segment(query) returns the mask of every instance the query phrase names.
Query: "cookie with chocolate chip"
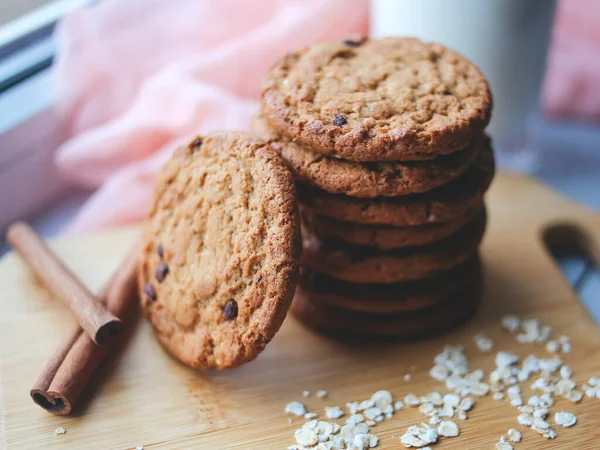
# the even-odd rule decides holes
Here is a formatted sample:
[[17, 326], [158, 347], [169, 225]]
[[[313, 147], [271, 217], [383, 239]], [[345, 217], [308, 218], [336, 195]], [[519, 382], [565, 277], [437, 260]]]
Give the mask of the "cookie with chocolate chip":
[[303, 226], [303, 251], [302, 262], [303, 266], [337, 279], [358, 283], [392, 283], [430, 278], [455, 267], [473, 257], [476, 253], [485, 231], [486, 223], [486, 210], [482, 209], [469, 223], [456, 233], [442, 240], [428, 245], [399, 248], [383, 251], [375, 247], [365, 247], [329, 239], [322, 239]]
[[253, 131], [260, 137], [270, 142], [287, 163], [296, 178], [304, 180], [330, 193], [340, 193], [354, 197], [367, 198], [397, 196], [425, 192], [445, 184], [458, 177], [467, 170], [479, 151], [490, 142], [482, 135], [466, 149], [426, 161], [404, 161], [358, 162], [328, 156], [296, 143], [291, 139], [278, 135], [261, 116], [253, 119]]
[[295, 288], [300, 250], [299, 222], [292, 175], [282, 160], [267, 143], [241, 132], [219, 132], [196, 138], [188, 146], [178, 149], [159, 175], [144, 232], [144, 245], [139, 274], [141, 304], [161, 343], [172, 356], [193, 367], [204, 369], [221, 369], [232, 368], [255, 358], [279, 329], [287, 313]]
[[343, 221], [365, 224], [391, 225], [400, 227], [449, 222], [459, 220], [480, 204], [493, 179], [495, 172], [495, 162], [491, 146], [487, 146], [479, 152], [473, 163], [465, 173], [458, 178], [440, 187], [422, 194], [404, 196], [368, 199], [362, 199], [339, 194], [330, 194], [305, 182], [296, 182], [299, 201], [303, 206], [319, 214]]
[[437, 43], [423, 42], [414, 38], [393, 37], [374, 40], [325, 42], [286, 55], [272, 67], [263, 86], [261, 108], [262, 114], [277, 131], [301, 145], [323, 154], [356, 161], [420, 160], [433, 158], [467, 148], [475, 136], [481, 134], [491, 117], [492, 97], [486, 80], [476, 66], [463, 56]]

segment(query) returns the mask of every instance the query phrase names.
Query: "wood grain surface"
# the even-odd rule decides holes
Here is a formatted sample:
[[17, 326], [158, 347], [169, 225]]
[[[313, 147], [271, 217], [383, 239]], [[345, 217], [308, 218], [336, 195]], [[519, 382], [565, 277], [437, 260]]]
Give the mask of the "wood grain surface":
[[[296, 399], [324, 417], [324, 407], [367, 398], [376, 390], [387, 389], [399, 400], [409, 393], [424, 395], [432, 391], [447, 392], [444, 386], [427, 375], [434, 357], [447, 344], [463, 344], [472, 369], [483, 368], [488, 376], [497, 350], [508, 350], [523, 356], [532, 353], [545, 357], [549, 356], [543, 347], [519, 343], [498, 325], [502, 314], [510, 313], [539, 320], [553, 327], [555, 335], [570, 335], [574, 350], [562, 358], [573, 370], [578, 385], [592, 376], [600, 376], [600, 335], [598, 327], [576, 298], [542, 243], [542, 234], [547, 227], [565, 223], [576, 225], [594, 241], [596, 256], [600, 239], [600, 216], [550, 191], [547, 187], [522, 176], [500, 174], [488, 195], [490, 220], [482, 251], [486, 278], [484, 302], [475, 318], [463, 327], [445, 335], [414, 342], [384, 345], [345, 343], [312, 332], [289, 316], [279, 334], [256, 361], [229, 372], [198, 373], [172, 360], [162, 350], [145, 321], [139, 319], [118, 354], [105, 364], [71, 417], [55, 417], [35, 406], [29, 397], [29, 390], [49, 357], [74, 322], [69, 312], [39, 284], [15, 255], [7, 255], [0, 263], [0, 448], [19, 449], [39, 448], [124, 449], [143, 445], [145, 449], [285, 449], [294, 442], [293, 432], [305, 421], [295, 417], [291, 425], [283, 409], [286, 403]], [[461, 436], [436, 443], [434, 449], [493, 449], [500, 436], [513, 426], [523, 432], [523, 439], [514, 449], [599, 449], [600, 399], [585, 399], [576, 406], [560, 398], [550, 411], [569, 410], [578, 416], [578, 425], [567, 429], [553, 425], [559, 436], [551, 442], [517, 423], [517, 410], [506, 401], [495, 401], [490, 396], [480, 399], [466, 421], [459, 421]], [[83, 237], [65, 238], [51, 245], [94, 292], [101, 287], [137, 236], [138, 229], [125, 229]], [[380, 438], [380, 449], [404, 449], [398, 438], [409, 425], [420, 423], [425, 417], [415, 408], [400, 411], [372, 429]], [[482, 330], [496, 342], [492, 354], [477, 351], [472, 336]], [[328, 399], [302, 398], [302, 390], [328, 389]], [[59, 425], [68, 431], [63, 436], [53, 434]], [[411, 382], [404, 381], [404, 374], [411, 373]], [[532, 393], [528, 387], [524, 391], [524, 399]]]

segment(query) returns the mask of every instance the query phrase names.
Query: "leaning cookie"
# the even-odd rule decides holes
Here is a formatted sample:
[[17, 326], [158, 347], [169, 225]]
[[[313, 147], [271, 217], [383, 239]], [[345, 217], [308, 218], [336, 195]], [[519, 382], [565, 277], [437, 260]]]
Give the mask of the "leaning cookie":
[[330, 157], [314, 151], [307, 147], [296, 144], [293, 140], [278, 135], [273, 131], [262, 117], [255, 117], [252, 126], [254, 132], [260, 137], [270, 142], [288, 164], [296, 178], [304, 180], [330, 193], [339, 193], [354, 197], [365, 198], [399, 196], [425, 192], [447, 183], [463, 174], [475, 158], [479, 151], [484, 151], [485, 146], [489, 147], [489, 140], [482, 134], [466, 149], [426, 161], [405, 161], [359, 162]]
[[172, 356], [193, 367], [204, 369], [224, 369], [234, 367], [255, 358], [279, 329], [287, 313], [295, 288], [300, 250], [299, 231], [295, 193], [292, 177], [285, 164], [267, 143], [240, 132], [220, 132], [197, 138], [186, 147], [178, 149], [162, 171], [158, 179], [144, 233], [144, 245], [139, 276], [142, 309], [150, 321], [160, 342]]
[[483, 131], [491, 117], [492, 99], [488, 84], [479, 69], [464, 57], [439, 44], [424, 42], [414, 38], [391, 38], [369, 40], [351, 40], [321, 43], [287, 55], [272, 67], [263, 86], [261, 112], [276, 130], [301, 145], [323, 154], [356, 161], [415, 160], [430, 159], [466, 148], [471, 144], [473, 138]]
[[485, 232], [486, 220], [485, 210], [481, 210], [479, 214], [458, 232], [442, 240], [426, 246], [408, 247], [382, 251], [374, 247], [365, 247], [328, 240], [322, 240], [303, 226], [303, 248], [302, 265], [337, 279], [358, 283], [393, 283], [434, 277], [461, 264], [474, 256]]

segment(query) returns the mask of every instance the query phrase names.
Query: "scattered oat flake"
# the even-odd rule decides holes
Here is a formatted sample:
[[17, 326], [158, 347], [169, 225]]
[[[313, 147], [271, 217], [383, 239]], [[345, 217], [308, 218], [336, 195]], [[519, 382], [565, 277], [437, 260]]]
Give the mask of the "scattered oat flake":
[[433, 414], [430, 418], [429, 423], [431, 425], [438, 425], [440, 422], [441, 424], [441, 419], [437, 414]]
[[520, 397], [515, 397], [510, 399], [510, 404], [515, 407], [521, 406], [523, 403], [522, 398]]
[[379, 442], [379, 438], [376, 436], [372, 434], [369, 434], [369, 447], [375, 447], [377, 446]]
[[570, 353], [572, 347], [570, 342], [570, 338], [566, 336], [559, 336], [559, 341], [561, 345], [561, 349], [563, 353]]
[[439, 435], [446, 437], [455, 437], [459, 435], [459, 429], [458, 425], [454, 422], [450, 421], [442, 421], [439, 425], [437, 429]]
[[566, 365], [564, 365], [560, 368], [559, 372], [560, 376], [564, 379], [569, 379], [571, 378], [573, 373], [570, 367]]
[[396, 401], [394, 404], [394, 408], [396, 411], [400, 410], [404, 408], [404, 404], [400, 401]]
[[464, 411], [466, 412], [471, 410], [475, 404], [475, 400], [471, 397], [466, 397], [461, 400], [461, 401], [458, 407], [460, 411]]
[[353, 440], [356, 435], [361, 434], [365, 434], [369, 433], [369, 426], [365, 423], [358, 423], [360, 424], [352, 425], [347, 424], [341, 428], [341, 434], [345, 440]]
[[361, 414], [352, 414], [346, 421], [346, 423], [353, 426], [359, 423], [361, 423], [365, 420], [363, 415]]
[[411, 394], [406, 395], [404, 401], [404, 403], [408, 405], [409, 406], [416, 406], [420, 405], [421, 401], [419, 397], [418, 398], [415, 394], [409, 393]]
[[372, 407], [367, 409], [363, 411], [363, 413], [366, 418], [369, 419], [377, 421], [377, 418], [382, 415], [382, 412], [380, 408], [376, 407]]
[[539, 365], [540, 369], [543, 373], [550, 374], [557, 372], [562, 365], [562, 360], [556, 356], [555, 358], [541, 359], [539, 361]]
[[136, 446], [135, 450], [144, 450], [144, 446], [142, 445], [138, 446]]
[[375, 401], [371, 398], [358, 403], [358, 410], [361, 411], [362, 411], [368, 408], [375, 406]]
[[477, 347], [480, 351], [487, 352], [491, 351], [493, 347], [493, 341], [489, 338], [482, 334], [478, 334], [474, 336], [475, 342], [475, 343]]
[[361, 450], [365, 450], [369, 448], [376, 447], [379, 441], [377, 437], [371, 434], [367, 433], [368, 434], [359, 434], [355, 435], [352, 443], [356, 449]]
[[511, 315], [505, 315], [502, 319], [501, 323], [503, 327], [507, 330], [512, 333], [516, 333], [519, 330], [520, 326], [520, 320], [517, 316]]
[[509, 352], [501, 351], [497, 353], [495, 361], [496, 362], [496, 366], [501, 367], [508, 367], [513, 365], [518, 362], [519, 358], [518, 356]]
[[332, 419], [337, 419], [341, 417], [345, 414], [343, 410], [338, 406], [335, 406], [331, 407], [325, 407], [326, 415], [327, 418]]
[[496, 450], [514, 450], [514, 447], [510, 444], [507, 442], [499, 441], [495, 446]]
[[542, 434], [543, 437], [547, 439], [555, 439], [557, 435], [555, 431], [551, 429], [545, 430], [540, 430], [533, 428], [531, 429], [533, 429], [539, 433]]
[[517, 430], [513, 428], [512, 428], [508, 430], [507, 434], [511, 442], [516, 443], [520, 442], [522, 437], [521, 433]]
[[318, 417], [318, 414], [313, 412], [307, 412], [303, 417], [308, 420], [310, 420], [314, 419]]
[[546, 343], [546, 350], [551, 353], [558, 353], [561, 349], [561, 345], [559, 341], [553, 340], [551, 340]]
[[317, 398], [322, 399], [324, 399], [328, 397], [328, 392], [324, 390], [318, 390], [316, 393]]
[[57, 427], [55, 430], [55, 435], [59, 435], [66, 434], [66, 429], [62, 427]]
[[359, 402], [348, 402], [347, 404], [346, 402], [346, 407], [349, 409], [351, 414], [357, 414], [355, 413], [359, 412]]
[[306, 390], [302, 392], [303, 397], [307, 398], [310, 397], [310, 393], [311, 395], [310, 391]]
[[565, 412], [561, 411], [555, 413], [554, 418], [555, 422], [559, 425], [565, 427], [570, 427], [576, 424], [577, 420], [576, 416], [569, 412]]
[[295, 431], [295, 438], [298, 444], [310, 447], [315, 445], [318, 443], [318, 439], [317, 435], [315, 431], [306, 427], [303, 427]]
[[404, 381], [406, 382], [410, 382], [412, 377], [411, 378], [411, 374], [408, 373], [404, 375]]
[[448, 377], [450, 373], [448, 368], [444, 365], [440, 364], [435, 364], [429, 372], [431, 377], [439, 381], [445, 381]]
[[461, 401], [461, 397], [456, 394], [447, 394], [445, 395], [444, 395], [442, 400], [444, 405], [448, 405], [454, 408], [454, 407], [458, 407]]
[[566, 399], [574, 403], [578, 403], [582, 400], [583, 396], [582, 392], [576, 390], [572, 390], [565, 395], [564, 396]]
[[380, 390], [372, 394], [371, 399], [376, 407], [380, 409], [382, 413], [387, 414], [392, 414], [394, 410], [393, 407], [393, 398], [390, 392], [386, 390]]
[[288, 403], [285, 407], [284, 412], [293, 414], [297, 416], [305, 416], [303, 415], [307, 413], [305, 406], [301, 403], [296, 401], [295, 401]]
[[527, 426], [531, 426], [533, 423], [534, 418], [532, 414], [522, 413], [518, 415], [517, 419], [519, 424], [522, 425]]

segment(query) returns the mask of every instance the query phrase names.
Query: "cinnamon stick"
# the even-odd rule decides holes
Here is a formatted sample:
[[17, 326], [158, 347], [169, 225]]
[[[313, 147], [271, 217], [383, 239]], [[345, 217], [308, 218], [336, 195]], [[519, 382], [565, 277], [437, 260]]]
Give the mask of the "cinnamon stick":
[[106, 308], [73, 273], [62, 262], [35, 232], [26, 223], [18, 222], [9, 227], [7, 234], [7, 240], [12, 246], [43, 281], [51, 292], [67, 304], [81, 327], [93, 339], [96, 344], [102, 345], [108, 340], [117, 336], [123, 330], [123, 324], [120, 319], [109, 312]]
[[[109, 345], [98, 346], [90, 338], [78, 325], [69, 334], [50, 359], [30, 392], [33, 401], [46, 410], [57, 415], [68, 415], [94, 372], [109, 350]], [[113, 314], [123, 317], [131, 304], [137, 297], [137, 269], [141, 247], [141, 243], [137, 243], [121, 264], [110, 280], [100, 292], [99, 298]]]

